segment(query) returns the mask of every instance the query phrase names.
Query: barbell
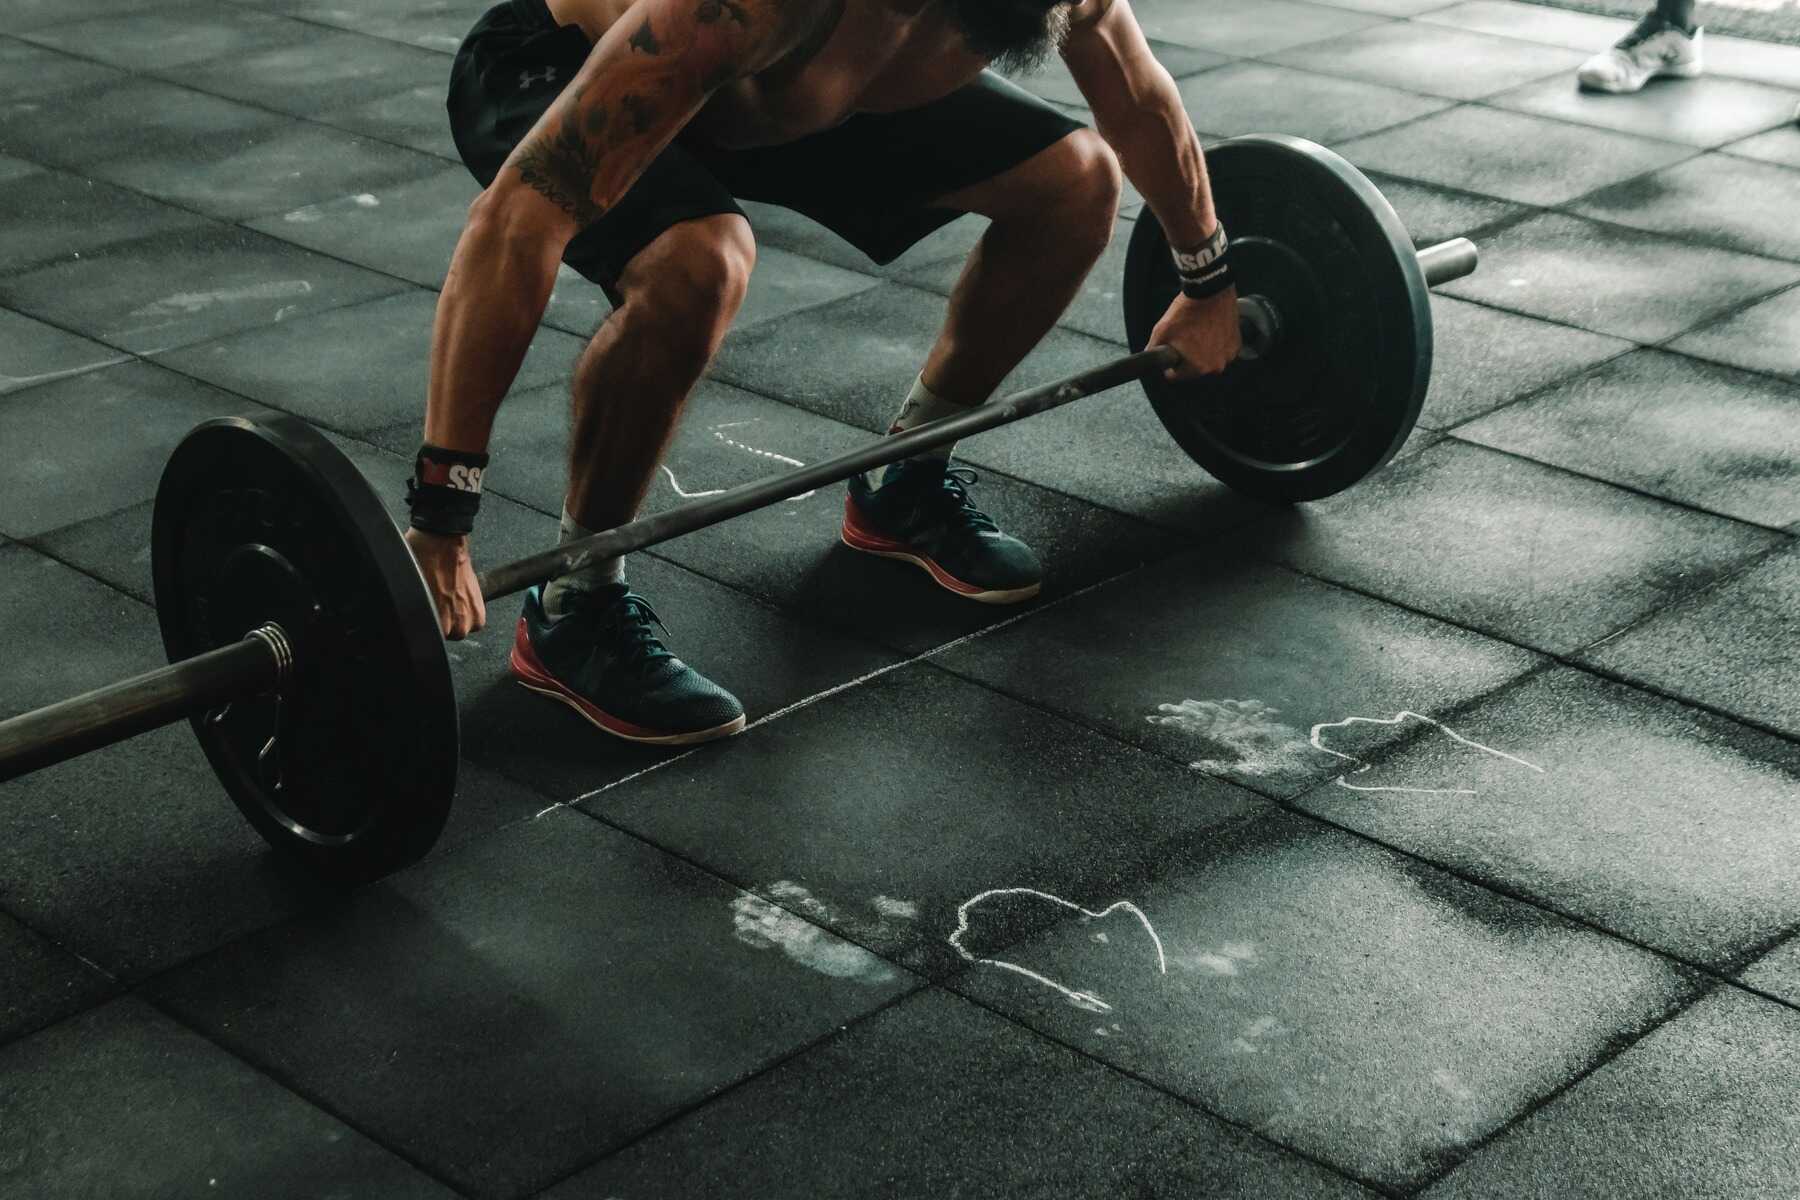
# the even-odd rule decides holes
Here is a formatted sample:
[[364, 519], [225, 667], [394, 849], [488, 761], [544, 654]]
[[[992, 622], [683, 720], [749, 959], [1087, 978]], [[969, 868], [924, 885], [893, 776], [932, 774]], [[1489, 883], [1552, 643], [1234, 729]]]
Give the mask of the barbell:
[[[169, 666], [0, 723], [0, 782], [187, 717], [216, 775], [247, 819], [272, 845], [321, 875], [348, 882], [376, 878], [421, 857], [439, 838], [453, 798], [459, 759], [459, 714], [436, 610], [409, 550], [371, 486], [338, 449], [298, 417], [212, 419], [193, 430], [173, 452], [156, 490], [151, 545], [156, 606]], [[1252, 135], [1208, 150], [1215, 204], [1231, 236], [1246, 354], [1218, 375], [1179, 384], [1163, 378], [1179, 356], [1145, 344], [1180, 286], [1162, 229], [1148, 213], [1138, 219], [1127, 250], [1123, 291], [1130, 355], [805, 467], [704, 498], [482, 573], [481, 594], [490, 602], [601, 560], [627, 554], [1135, 380], [1143, 384], [1158, 418], [1192, 459], [1228, 485], [1260, 498], [1292, 502], [1334, 494], [1371, 474], [1395, 454], [1414, 426], [1430, 375], [1432, 331], [1428, 288], [1474, 271], [1476, 247], [1460, 239], [1417, 252], [1397, 215], [1371, 182], [1335, 153], [1297, 138]]]

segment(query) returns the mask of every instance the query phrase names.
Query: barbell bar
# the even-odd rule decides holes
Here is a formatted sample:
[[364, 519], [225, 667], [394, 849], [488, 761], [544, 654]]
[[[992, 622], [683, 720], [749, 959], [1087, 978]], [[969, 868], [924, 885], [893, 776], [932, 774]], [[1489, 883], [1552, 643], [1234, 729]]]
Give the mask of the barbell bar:
[[[265, 838], [322, 874], [349, 881], [378, 877], [422, 855], [437, 840], [454, 794], [459, 738], [455, 698], [434, 604], [382, 503], [345, 455], [303, 421], [287, 416], [258, 421], [226, 417], [197, 427], [172, 454], [158, 489], [151, 541], [158, 616], [172, 665], [0, 722], [0, 782], [187, 718], [233, 800]], [[1390, 457], [1416, 417], [1430, 358], [1429, 288], [1472, 273], [1479, 257], [1474, 243], [1459, 238], [1416, 252], [1386, 200], [1349, 163], [1312, 142], [1252, 136], [1211, 148], [1215, 199], [1234, 236], [1247, 355], [1219, 376], [1178, 384], [1162, 377], [1181, 360], [1171, 348], [1144, 349], [1144, 314], [1165, 309], [1175, 290], [1172, 261], [1153, 217], [1140, 217], [1129, 248], [1124, 291], [1134, 353], [808, 466], [741, 486], [492, 569], [478, 576], [483, 597], [492, 601], [609, 558], [639, 550], [1134, 381], [1143, 383], [1164, 422], [1196, 459], [1190, 422], [1255, 397], [1291, 358], [1329, 359], [1335, 325], [1372, 312], [1390, 319], [1363, 325], [1377, 345], [1343, 343], [1348, 359], [1329, 379], [1372, 385], [1400, 377], [1407, 395], [1308, 395], [1307, 403], [1359, 408], [1339, 458], [1253, 460], [1229, 445], [1225, 453], [1259, 465], [1246, 490], [1275, 499], [1299, 499], [1347, 486]], [[1292, 219], [1289, 237], [1245, 196]], [[1294, 253], [1303, 232], [1321, 252], [1315, 265]], [[1362, 304], [1345, 314], [1321, 306], [1336, 294]], [[1416, 357], [1402, 376], [1389, 361], [1402, 350]], [[1207, 455], [1219, 451], [1217, 430], [1207, 430]]]
[[[636, 552], [723, 521], [841, 482], [855, 476], [1132, 382], [1142, 382], [1180, 365], [1180, 355], [1166, 346], [1118, 358], [1089, 369], [879, 440], [845, 454], [697, 500], [481, 573], [478, 577], [484, 601], [501, 598], [581, 569], [586, 564]], [[1479, 258], [1476, 244], [1461, 237], [1416, 252], [1427, 287], [1473, 274]], [[1278, 349], [1277, 312], [1261, 295], [1239, 297], [1240, 321], [1245, 338], [1257, 340], [1260, 358]]]

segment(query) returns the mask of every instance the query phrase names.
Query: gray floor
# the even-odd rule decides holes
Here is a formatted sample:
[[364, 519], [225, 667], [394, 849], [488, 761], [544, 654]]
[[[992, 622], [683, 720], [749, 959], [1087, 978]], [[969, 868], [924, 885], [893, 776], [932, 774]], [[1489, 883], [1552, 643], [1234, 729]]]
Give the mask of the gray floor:
[[[1618, 99], [1577, 95], [1570, 71], [1625, 23], [1500, 0], [1139, 0], [1138, 11], [1207, 135], [1282, 129], [1327, 141], [1374, 174], [1421, 241], [1475, 234], [1484, 266], [1437, 297], [1438, 369], [1420, 433], [1396, 465], [1342, 497], [1285, 512], [1254, 505], [1202, 477], [1125, 390], [967, 443], [983, 502], [1048, 561], [1045, 599], [1020, 613], [966, 606], [904, 568], [837, 549], [835, 488], [672, 543], [631, 566], [688, 656], [740, 693], [757, 725], [738, 740], [673, 757], [614, 744], [504, 679], [512, 613], [454, 651], [467, 745], [456, 815], [426, 862], [346, 898], [275, 862], [225, 799], [185, 729], [170, 729], [0, 787], [0, 1192], [8, 1196], [1070, 1196], [1789, 1197], [1800, 1193], [1800, 685], [1800, 128], [1800, 49], [1717, 37], [1707, 78]], [[183, 5], [147, 0], [11, 0], [0, 8], [0, 602], [0, 716], [157, 664], [145, 534], [160, 464], [188, 427], [214, 414], [287, 410], [319, 424], [394, 501], [417, 438], [433, 299], [474, 186], [453, 158], [440, 109], [448, 53], [478, 10], [464, 2], [295, 0]], [[973, 220], [881, 270], [796, 216], [756, 209], [761, 258], [746, 313], [688, 414], [651, 507], [850, 448], [882, 429], [930, 343]], [[478, 551], [491, 563], [543, 547], [557, 526], [567, 365], [606, 307], [575, 277], [565, 279], [499, 429]], [[1086, 293], [1014, 381], [1026, 385], [1117, 354], [1119, 242]], [[1067, 78], [1044, 76], [1044, 95], [1078, 106]]]

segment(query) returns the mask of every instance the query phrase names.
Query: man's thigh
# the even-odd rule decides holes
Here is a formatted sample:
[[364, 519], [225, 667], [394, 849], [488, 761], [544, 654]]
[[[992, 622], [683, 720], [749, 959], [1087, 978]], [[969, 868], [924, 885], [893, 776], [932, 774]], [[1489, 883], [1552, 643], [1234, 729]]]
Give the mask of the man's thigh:
[[[447, 106], [455, 141], [467, 167], [483, 187], [490, 185], [512, 152], [584, 64], [590, 45], [578, 26], [557, 26], [542, 2], [509, 0], [488, 11], [477, 23], [455, 57]], [[619, 282], [630, 262], [673, 227], [684, 222], [722, 215], [745, 216], [726, 187], [685, 149], [673, 144], [653, 161], [623, 198], [598, 221], [584, 228], [565, 248], [564, 262], [603, 288], [616, 305], [620, 299]]]
[[697, 157], [737, 197], [780, 205], [810, 216], [855, 245], [877, 263], [886, 263], [966, 210], [947, 204], [944, 199], [1015, 170], [1086, 126], [990, 71], [974, 82], [934, 103], [892, 114], [860, 114], [832, 130], [783, 146], [727, 153], [694, 147]]

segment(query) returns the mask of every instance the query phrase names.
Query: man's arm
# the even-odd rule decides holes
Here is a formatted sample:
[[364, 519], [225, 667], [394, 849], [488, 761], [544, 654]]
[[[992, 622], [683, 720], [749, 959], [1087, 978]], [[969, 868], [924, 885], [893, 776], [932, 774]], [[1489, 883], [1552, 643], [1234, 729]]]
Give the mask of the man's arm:
[[[1063, 58], [1093, 110], [1099, 131], [1119, 156], [1124, 173], [1138, 187], [1174, 249], [1184, 252], [1201, 250], [1218, 229], [1203, 151], [1171, 77], [1154, 57], [1127, 0], [1079, 0], [1063, 48]], [[1196, 292], [1189, 289], [1188, 279], [1148, 341], [1151, 346], [1171, 346], [1181, 355], [1182, 365], [1167, 372], [1168, 379], [1188, 379], [1225, 370], [1239, 355], [1241, 347], [1236, 295], [1227, 266], [1211, 267], [1217, 282]]]
[[[547, 305], [562, 255], [570, 239], [619, 201], [648, 166], [723, 83], [761, 70], [801, 37], [819, 15], [818, 0], [639, 0], [597, 43], [576, 78], [519, 144], [493, 182], [472, 205], [437, 307], [430, 361], [425, 442], [440, 452], [484, 455], [499, 406], [513, 383]], [[406, 537], [436, 602], [444, 634], [455, 640], [482, 628], [486, 612], [465, 534], [425, 532], [417, 509]]]
[[777, 58], [805, 31], [813, 0], [639, 0], [594, 47], [580, 73], [516, 148], [493, 183], [473, 204], [438, 305], [431, 356], [425, 440], [435, 446], [476, 453], [485, 450], [498, 406], [514, 380], [548, 302], [562, 253], [571, 239], [620, 200], [644, 170], [726, 81], [759, 71]]
[[1125, 174], [1139, 190], [1165, 230], [1171, 245], [1185, 248], [1202, 244], [1217, 226], [1201, 145], [1171, 77], [1152, 53], [1127, 0], [1084, 0], [1076, 6], [1061, 54], [1094, 113], [1098, 130], [1119, 156]]

